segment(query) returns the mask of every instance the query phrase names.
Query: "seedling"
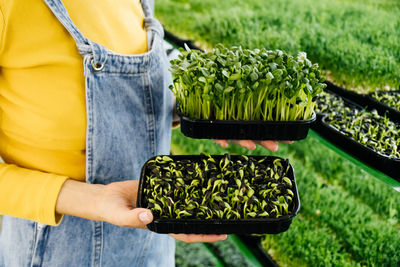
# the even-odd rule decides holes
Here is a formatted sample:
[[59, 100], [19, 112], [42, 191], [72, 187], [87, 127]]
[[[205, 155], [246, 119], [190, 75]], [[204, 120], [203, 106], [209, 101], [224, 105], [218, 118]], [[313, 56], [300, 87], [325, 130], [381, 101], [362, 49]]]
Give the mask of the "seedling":
[[167, 156], [159, 156], [147, 162], [145, 182], [143, 191], [145, 203], [144, 207], [149, 208], [156, 218], [209, 220], [210, 219], [227, 219], [231, 220], [261, 218], [278, 218], [292, 213], [295, 206], [294, 190], [295, 192], [294, 182], [289, 175], [290, 166], [287, 160], [276, 158], [273, 162], [266, 157], [258, 159], [252, 157], [240, 156], [233, 161], [228, 154], [219, 158], [208, 155], [204, 155], [196, 160], [183, 159], [175, 160]]
[[400, 125], [395, 123], [385, 116], [380, 116], [375, 109], [370, 112], [366, 111], [344, 102], [341, 98], [323, 91], [318, 100], [317, 112], [326, 114], [325, 121], [331, 125], [336, 129], [347, 136], [368, 147], [380, 154], [395, 159], [400, 158]]
[[306, 120], [311, 118], [315, 104], [315, 98], [326, 86], [320, 72], [317, 64], [312, 64], [304, 52], [300, 52], [297, 57], [293, 57], [279, 50], [256, 49], [252, 50], [235, 47], [227, 48], [222, 45], [218, 45], [212, 51], [205, 53], [195, 50], [190, 50], [187, 46], [178, 59], [172, 61], [171, 71], [174, 77], [171, 89], [176, 96], [180, 112], [184, 115], [194, 119], [223, 120], [251, 120], [274, 121], [287, 121]]
[[370, 95], [370, 96], [378, 101], [383, 103], [390, 107], [391, 107], [400, 111], [400, 90], [394, 91], [385, 91], [381, 90], [383, 91], [376, 91], [371, 94]]

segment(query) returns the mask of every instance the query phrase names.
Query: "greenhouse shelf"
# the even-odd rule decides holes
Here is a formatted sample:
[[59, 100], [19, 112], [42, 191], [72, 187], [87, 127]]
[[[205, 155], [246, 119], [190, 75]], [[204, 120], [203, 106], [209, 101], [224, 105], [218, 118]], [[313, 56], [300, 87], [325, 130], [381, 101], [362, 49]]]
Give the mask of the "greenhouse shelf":
[[215, 267], [224, 267], [224, 264], [222, 262], [212, 250], [212, 249], [209, 248], [206, 243], [202, 243], [202, 244], [207, 250], [208, 251], [209, 251], [212, 256], [217, 263]]
[[271, 258], [269, 258], [269, 261], [264, 259], [265, 255], [261, 255], [259, 248], [257, 247], [257, 243], [250, 243], [245, 241], [247, 240], [242, 240], [239, 236], [235, 235], [230, 235], [229, 238], [231, 238], [235, 244], [241, 252], [243, 256], [247, 258], [249, 262], [251, 262], [254, 267], [262, 266], [271, 267], [275, 267], [279, 266], [277, 264], [273, 262]]
[[385, 183], [390, 186], [395, 190], [399, 192], [400, 192], [400, 182], [399, 182], [383, 173], [367, 165], [350, 155], [346, 152], [342, 150], [313, 130], [310, 130], [309, 135], [316, 138], [318, 141], [326, 146], [343, 157], [344, 157], [353, 163], [360, 167], [367, 172]]

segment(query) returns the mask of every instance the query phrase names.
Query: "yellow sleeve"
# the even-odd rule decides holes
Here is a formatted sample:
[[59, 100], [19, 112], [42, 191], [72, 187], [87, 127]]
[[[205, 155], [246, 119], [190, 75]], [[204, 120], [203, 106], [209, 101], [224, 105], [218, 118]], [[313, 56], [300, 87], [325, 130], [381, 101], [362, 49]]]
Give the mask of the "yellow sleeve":
[[0, 0], [0, 54], [3, 49], [4, 39], [3, 37], [4, 29], [6, 25], [6, 19], [4, 13], [4, 0]]
[[5, 19], [3, 9], [3, 1], [0, 1], [0, 53], [1, 53], [3, 45], [3, 35], [5, 24]]
[[[22, 168], [15, 165], [0, 163], [0, 214], [37, 221], [44, 224], [55, 225], [59, 224], [63, 216], [55, 213], [55, 209], [58, 196], [62, 186], [69, 177]], [[0, 58], [1, 58], [4, 42], [4, 31], [7, 24], [8, 1], [0, 0]]]
[[32, 220], [45, 224], [52, 225], [58, 225], [61, 221], [62, 215], [56, 214], [55, 209], [58, 196], [62, 186], [68, 177], [21, 168], [13, 165], [2, 163], [0, 165], [0, 214]]

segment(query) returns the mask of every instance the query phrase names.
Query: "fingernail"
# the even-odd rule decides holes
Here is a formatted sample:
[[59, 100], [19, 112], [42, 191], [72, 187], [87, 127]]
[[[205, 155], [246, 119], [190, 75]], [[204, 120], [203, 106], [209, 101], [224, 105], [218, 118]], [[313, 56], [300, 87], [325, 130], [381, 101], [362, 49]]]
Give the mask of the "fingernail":
[[220, 142], [219, 145], [225, 148], [229, 145], [228, 144], [224, 142]]
[[147, 224], [151, 222], [152, 220], [152, 216], [150, 212], [149, 211], [145, 211], [141, 213], [140, 212], [139, 217], [140, 221], [144, 223], [145, 224]]
[[250, 150], [254, 150], [256, 148], [256, 144], [254, 143], [247, 143], [246, 142], [245, 147]]

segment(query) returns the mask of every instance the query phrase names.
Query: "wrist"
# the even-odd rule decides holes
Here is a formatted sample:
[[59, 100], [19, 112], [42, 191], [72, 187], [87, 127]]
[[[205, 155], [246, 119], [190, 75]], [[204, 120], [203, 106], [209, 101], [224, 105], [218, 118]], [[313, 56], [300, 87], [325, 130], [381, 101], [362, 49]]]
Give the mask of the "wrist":
[[69, 215], [80, 217], [92, 220], [103, 220], [101, 209], [101, 203], [103, 192], [104, 185], [96, 184], [89, 184], [71, 179], [68, 179], [64, 184], [61, 190], [57, 201], [56, 208], [56, 212], [60, 214], [64, 214]]

